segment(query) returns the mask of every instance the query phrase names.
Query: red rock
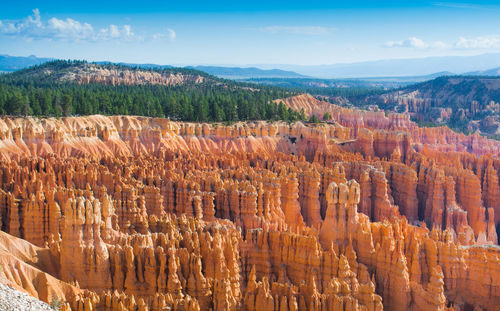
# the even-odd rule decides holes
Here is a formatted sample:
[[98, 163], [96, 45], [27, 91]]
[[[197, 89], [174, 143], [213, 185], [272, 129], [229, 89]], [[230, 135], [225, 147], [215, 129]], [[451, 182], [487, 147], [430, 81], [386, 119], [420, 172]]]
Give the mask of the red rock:
[[159, 310], [168, 308], [190, 310], [224, 309], [273, 310], [433, 310], [480, 308], [493, 311], [500, 302], [500, 255], [496, 243], [498, 173], [500, 162], [494, 155], [477, 156], [495, 148], [496, 143], [480, 138], [455, 134], [443, 129], [421, 130], [399, 116], [353, 111], [336, 107], [338, 124], [311, 125], [257, 122], [229, 126], [183, 123], [140, 117], [80, 117], [56, 119], [3, 118], [0, 123], [0, 184], [0, 218], [3, 235], [0, 239], [0, 279], [47, 301], [53, 293], [65, 301], [64, 310]]

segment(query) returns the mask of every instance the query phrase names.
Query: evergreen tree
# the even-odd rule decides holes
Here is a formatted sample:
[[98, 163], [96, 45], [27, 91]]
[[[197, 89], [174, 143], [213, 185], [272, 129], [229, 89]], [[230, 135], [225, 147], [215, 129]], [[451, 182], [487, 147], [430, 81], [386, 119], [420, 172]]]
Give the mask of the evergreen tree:
[[[172, 86], [154, 85], [108, 85], [95, 83], [83, 84], [55, 81], [45, 74], [37, 74], [38, 71], [48, 68], [53, 72], [66, 69], [72, 66], [84, 66], [86, 62], [70, 61], [57, 61], [13, 73], [0, 76], [0, 113], [6, 114], [48, 116], [106, 114], [142, 115], [160, 117], [164, 116], [177, 120], [188, 121], [213, 122], [247, 120], [277, 120], [294, 121], [303, 117], [282, 103], [276, 104], [273, 100], [295, 94], [272, 87], [260, 86], [256, 88], [254, 84], [250, 87], [242, 83], [226, 80], [221, 81], [214, 77], [207, 76], [206, 82], [198, 84], [192, 83]], [[194, 71], [186, 69], [158, 69], [159, 72], [172, 72], [193, 73]], [[103, 65], [104, 69], [112, 66], [119, 69], [121, 65]]]
[[279, 119], [284, 120], [288, 120], [288, 110], [286, 106], [280, 101], [279, 105], [278, 106], [278, 115]]
[[319, 120], [317, 116], [315, 115], [311, 115], [311, 118], [310, 116], [309, 122], [314, 123], [319, 123]]
[[62, 105], [63, 113], [66, 117], [67, 116], [71, 115], [72, 111], [72, 99], [71, 95], [67, 94], [64, 94], [62, 98]]
[[304, 108], [301, 108], [300, 113], [300, 120], [304, 120], [308, 119], [306, 117]]

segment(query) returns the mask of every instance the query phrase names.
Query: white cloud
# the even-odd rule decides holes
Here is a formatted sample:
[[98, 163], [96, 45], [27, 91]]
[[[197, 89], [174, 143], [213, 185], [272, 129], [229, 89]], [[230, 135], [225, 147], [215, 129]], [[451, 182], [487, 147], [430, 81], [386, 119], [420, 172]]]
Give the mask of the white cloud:
[[37, 28], [35, 33], [32, 31], [25, 32], [21, 35], [28, 37], [43, 36], [49, 38], [68, 40], [83, 40], [91, 37], [94, 35], [94, 31], [91, 25], [87, 23], [81, 23], [75, 20], [68, 18], [66, 20], [62, 20], [55, 18], [51, 18], [46, 25], [40, 24]]
[[428, 49], [455, 49], [455, 50], [459, 49], [463, 50], [468, 49], [472, 50], [476, 49], [477, 50], [500, 49], [500, 35], [491, 35], [489, 36], [481, 36], [474, 38], [470, 38], [460, 37], [456, 42], [452, 43], [446, 43], [442, 41], [436, 41], [428, 43], [421, 39], [415, 37], [411, 37], [405, 40], [397, 41], [389, 41], [384, 44], [384, 46], [394, 48], [394, 47], [399, 48]]
[[412, 37], [404, 41], [405, 46], [407, 45], [411, 47], [419, 48], [419, 49], [428, 47], [428, 44], [424, 42], [424, 41], [420, 39], [415, 37]]
[[156, 33], [152, 35], [152, 39], [155, 40], [161, 40], [165, 38], [167, 36], [163, 33]]
[[318, 26], [268, 26], [266, 27], [262, 27], [258, 28], [259, 31], [267, 33], [271, 33], [275, 34], [280, 33], [296, 34], [303, 35], [325, 35], [331, 33], [335, 28], [326, 27]]
[[152, 39], [155, 40], [163, 40], [167, 38], [171, 41], [174, 41], [176, 37], [176, 33], [173, 29], [169, 28], [167, 28], [166, 31], [166, 33], [156, 33], [151, 36]]
[[142, 40], [143, 38], [134, 34], [131, 29], [131, 25], [117, 26], [112, 24], [107, 27], [100, 29], [95, 35], [95, 40], [106, 41], [111, 40], [115, 40], [120, 39], [128, 41], [135, 40]]
[[171, 39], [169, 40], [174, 40], [176, 37], [176, 32], [172, 29], [168, 28], [170, 29], [167, 29], [169, 38]]
[[9, 21], [5, 20], [0, 22], [0, 33], [8, 35], [21, 35], [25, 33], [32, 33], [37, 36], [41, 35], [40, 29], [43, 25], [40, 18], [40, 14], [38, 9], [33, 9], [33, 16], [28, 16], [25, 20], [21, 21]]
[[[139, 41], [145, 38], [135, 34], [130, 25], [122, 25], [120, 26], [112, 24], [96, 30], [91, 24], [84, 22], [80, 22], [71, 18], [61, 19], [53, 17], [46, 22], [41, 19], [39, 10], [34, 8], [33, 14], [22, 20], [11, 21], [9, 20], [0, 20], [0, 34], [11, 37], [19, 38], [23, 38], [28, 41], [44, 39], [66, 41], [108, 41], [112, 40], [131, 41], [135, 40]], [[175, 38], [175, 33], [172, 29], [168, 29], [168, 35], [171, 39]], [[155, 40], [155, 35], [150, 37]]]
[[470, 39], [465, 38], [461, 36], [458, 41], [454, 44], [457, 49], [500, 49], [500, 35], [491, 35], [489, 36], [483, 36]]
[[438, 49], [446, 49], [450, 47], [445, 43], [442, 41], [436, 41], [431, 44], [432, 49], [433, 48]]
[[444, 42], [440, 41], [436, 41], [434, 42], [428, 43], [421, 39], [416, 37], [411, 37], [407, 39], [399, 41], [390, 41], [383, 44], [387, 47], [402, 47], [406, 48], [425, 49], [431, 48], [438, 49], [443, 49], [447, 47], [447, 46]]

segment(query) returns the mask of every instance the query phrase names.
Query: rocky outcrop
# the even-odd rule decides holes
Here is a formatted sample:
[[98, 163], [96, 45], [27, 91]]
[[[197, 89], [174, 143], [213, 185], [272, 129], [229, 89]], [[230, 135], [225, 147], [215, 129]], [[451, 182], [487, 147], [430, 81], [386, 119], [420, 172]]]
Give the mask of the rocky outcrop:
[[165, 70], [161, 71], [126, 67], [122, 67], [114, 65], [104, 65], [89, 63], [83, 63], [76, 65], [70, 65], [62, 71], [53, 71], [45, 68], [41, 73], [45, 78], [50, 77], [62, 82], [72, 82], [88, 84], [89, 83], [98, 83], [114, 85], [143, 85], [147, 84], [158, 85], [179, 85], [189, 83], [200, 83], [204, 82], [206, 78], [194, 72], [178, 72], [174, 70]]
[[[500, 303], [500, 255], [496, 236], [500, 161], [492, 155], [478, 155], [483, 148], [443, 150], [440, 145], [446, 141], [422, 135], [421, 129], [392, 130], [384, 125], [379, 128], [366, 125], [349, 127], [339, 124], [236, 123], [230, 126], [172, 122], [164, 119], [92, 116], [56, 119], [2, 118], [0, 122], [0, 221], [0, 280], [49, 303], [53, 295], [64, 302], [64, 310], [338, 310], [495, 310]], [[453, 138], [466, 144], [470, 136]]]
[[[288, 107], [300, 112], [302, 109], [307, 116], [314, 115], [321, 119], [326, 112], [332, 116], [332, 121], [350, 129], [350, 136], [359, 139], [355, 142], [358, 151], [365, 155], [374, 155], [376, 146], [383, 149], [387, 148], [387, 143], [394, 145], [395, 137], [401, 134], [394, 132], [387, 133], [383, 131], [390, 131], [401, 130], [405, 131], [411, 136], [411, 140], [420, 148], [427, 145], [442, 151], [470, 152], [479, 155], [486, 155], [491, 154], [497, 157], [500, 156], [500, 142], [488, 139], [473, 130], [474, 134], [470, 135], [459, 134], [444, 126], [440, 127], [418, 127], [414, 122], [410, 121], [410, 114], [388, 112], [387, 116], [383, 111], [368, 111], [346, 108], [327, 102], [321, 101], [308, 94], [303, 94], [274, 101], [277, 103], [282, 102]], [[361, 129], [366, 129], [384, 130], [374, 133]], [[381, 157], [390, 157], [393, 151], [388, 154], [381, 153]], [[378, 134], [380, 142], [371, 143], [376, 139]], [[406, 137], [403, 145], [407, 145], [409, 137]], [[406, 150], [400, 149], [401, 154], [405, 154]]]
[[44, 311], [53, 311], [54, 309], [49, 305], [25, 293], [23, 293], [2, 284], [0, 284], [0, 309], [5, 310], [21, 310]]
[[299, 112], [303, 112], [307, 116], [316, 115], [320, 120], [327, 113], [331, 116], [333, 120], [344, 126], [353, 128], [360, 127], [364, 127], [386, 129], [407, 129], [414, 128], [416, 124], [412, 123], [407, 115], [392, 113], [386, 116], [383, 111], [366, 111], [344, 108], [328, 102], [320, 101], [307, 93], [282, 99], [278, 99], [273, 102], [278, 103], [282, 103], [286, 106]]
[[450, 76], [444, 76], [395, 91], [389, 91], [380, 95], [366, 96], [363, 101], [372, 105], [376, 104], [387, 111], [401, 112], [412, 117], [416, 121], [440, 125], [460, 126], [462, 130], [473, 132], [479, 131], [484, 134], [496, 135], [500, 133], [499, 127], [500, 121], [499, 117], [500, 107], [496, 93], [500, 88], [500, 81], [496, 77]]

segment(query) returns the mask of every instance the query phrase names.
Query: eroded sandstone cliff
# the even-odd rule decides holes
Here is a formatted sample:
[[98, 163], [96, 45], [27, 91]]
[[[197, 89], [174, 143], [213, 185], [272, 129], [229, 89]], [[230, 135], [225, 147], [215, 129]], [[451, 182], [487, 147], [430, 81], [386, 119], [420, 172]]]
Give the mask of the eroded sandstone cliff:
[[103, 65], [92, 63], [73, 63], [75, 64], [68, 63], [64, 69], [58, 68], [43, 67], [39, 72], [35, 69], [33, 70], [35, 75], [39, 75], [45, 80], [51, 80], [59, 82], [94, 83], [98, 83], [116, 85], [143, 85], [147, 84], [158, 85], [179, 85], [189, 83], [195, 84], [204, 82], [207, 78], [203, 76], [198, 72], [190, 71], [186, 70], [183, 72], [179, 70], [150, 70], [146, 68], [135, 68], [116, 65]]
[[[0, 236], [0, 279], [47, 302], [56, 296], [65, 301], [63, 310], [365, 310], [496, 310], [500, 304], [500, 254], [496, 229], [499, 223], [499, 144], [473, 136], [454, 135], [440, 129], [419, 129], [410, 123], [396, 126], [383, 115], [368, 116], [365, 112], [342, 112], [336, 124], [237, 123], [231, 126], [183, 123], [142, 117], [98, 116], [55, 119], [0, 118], [0, 216], [2, 232]], [[450, 141], [456, 142], [454, 148], [446, 147]]]

